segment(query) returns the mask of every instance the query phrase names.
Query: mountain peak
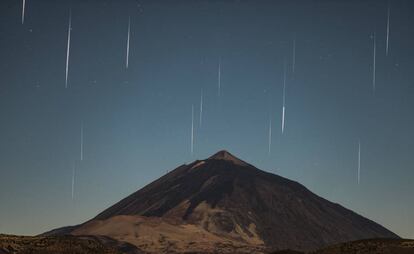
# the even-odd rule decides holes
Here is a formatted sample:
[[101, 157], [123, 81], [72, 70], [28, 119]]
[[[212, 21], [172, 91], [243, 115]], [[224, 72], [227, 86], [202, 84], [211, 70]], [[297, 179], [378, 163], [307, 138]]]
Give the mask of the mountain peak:
[[229, 152], [225, 150], [222, 150], [209, 157], [208, 160], [222, 160], [229, 161], [237, 165], [241, 165], [243, 166], [248, 165], [247, 163], [241, 160]]
[[55, 230], [52, 234], [94, 235], [107, 236], [119, 241], [131, 243], [146, 253], [240, 253], [243, 247], [243, 253], [268, 253], [273, 250], [290, 249], [309, 251], [329, 245], [358, 239], [381, 238], [398, 238], [398, 236], [381, 226], [337, 204], [328, 201], [314, 194], [300, 184], [276, 175], [262, 171], [236, 157], [223, 149], [207, 159], [186, 165], [182, 165], [103, 211], [90, 221], [73, 227]]

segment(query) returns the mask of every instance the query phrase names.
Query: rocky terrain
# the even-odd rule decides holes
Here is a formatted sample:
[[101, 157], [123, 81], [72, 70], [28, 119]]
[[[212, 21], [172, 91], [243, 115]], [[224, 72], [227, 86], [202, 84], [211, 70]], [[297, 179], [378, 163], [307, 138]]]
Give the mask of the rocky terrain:
[[[326, 247], [316, 251], [305, 253], [308, 254], [414, 254], [414, 240], [394, 239], [371, 239], [367, 240], [362, 240], [344, 243], [339, 244], [332, 246]], [[287, 250], [275, 252], [272, 254], [305, 254], [304, 252], [300, 252]]]
[[[145, 252], [139, 250], [133, 246], [123, 243], [118, 242], [106, 237], [80, 236], [34, 237], [4, 235], [0, 235], [0, 254], [93, 254], [144, 254]], [[414, 240], [394, 239], [372, 239], [368, 240], [362, 240], [338, 244], [310, 252], [303, 252], [291, 250], [283, 250], [270, 253], [268, 254], [414, 254]], [[185, 251], [180, 253], [193, 254], [214, 254], [222, 253], [218, 250], [211, 252], [199, 252]], [[249, 253], [245, 250], [237, 250], [232, 253]], [[179, 253], [172, 250], [170, 253]]]
[[325, 248], [312, 253], [310, 254], [374, 254], [414, 254], [414, 240], [390, 239], [373, 239], [369, 240], [362, 240], [340, 244]]
[[22, 236], [0, 235], [0, 254], [18, 253], [19, 254], [54, 254], [58, 253], [65, 254], [73, 253], [82, 254], [114, 254], [129, 253], [127, 252], [121, 252], [122, 247], [110, 239], [102, 237], [91, 237], [93, 236], [85, 237], [64, 236], [54, 237], [34, 237]]

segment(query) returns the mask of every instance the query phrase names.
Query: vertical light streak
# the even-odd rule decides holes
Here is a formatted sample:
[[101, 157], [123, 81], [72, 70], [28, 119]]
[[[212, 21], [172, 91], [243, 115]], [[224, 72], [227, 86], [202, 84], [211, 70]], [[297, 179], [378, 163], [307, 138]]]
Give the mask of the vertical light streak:
[[373, 36], [373, 67], [372, 80], [373, 92], [375, 95], [376, 89], [376, 34], [374, 31]]
[[22, 24], [24, 24], [25, 18], [25, 12], [26, 2], [27, 1], [23, 0], [22, 5]]
[[390, 26], [390, 3], [388, 3], [387, 18], [387, 25], [386, 42], [386, 56], [388, 56], [389, 50], [389, 42]]
[[360, 184], [360, 180], [361, 166], [361, 143], [359, 140], [358, 145], [358, 169], [357, 180], [358, 184]]
[[69, 21], [68, 30], [67, 43], [66, 66], [66, 71], [65, 84], [65, 88], [69, 87], [68, 86], [68, 78], [69, 66], [70, 48], [71, 37], [72, 23], [72, 15], [71, 10], [70, 8], [69, 15]]
[[283, 96], [282, 113], [282, 118], [281, 129], [283, 135], [285, 127], [285, 122], [286, 104], [286, 61], [284, 64], [283, 85]]
[[128, 23], [128, 31], [127, 40], [126, 55], [126, 69], [128, 69], [129, 65], [129, 59], [130, 43], [130, 18], [129, 16]]

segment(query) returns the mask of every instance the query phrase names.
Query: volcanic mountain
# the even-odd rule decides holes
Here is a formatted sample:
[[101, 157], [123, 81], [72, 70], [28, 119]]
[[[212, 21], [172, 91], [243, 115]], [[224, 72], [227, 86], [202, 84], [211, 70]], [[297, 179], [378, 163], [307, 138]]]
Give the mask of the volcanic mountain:
[[162, 177], [127, 197], [101, 213], [91, 220], [80, 225], [52, 231], [46, 234], [99, 235], [108, 237], [135, 245], [142, 251], [153, 253], [191, 252], [196, 253], [264, 253], [277, 250], [288, 249], [307, 251], [338, 243], [369, 238], [398, 238], [398, 236], [378, 224], [355, 213], [337, 204], [328, 201], [316, 195], [300, 184], [277, 175], [260, 170], [225, 151], [221, 151], [207, 159], [180, 166]]

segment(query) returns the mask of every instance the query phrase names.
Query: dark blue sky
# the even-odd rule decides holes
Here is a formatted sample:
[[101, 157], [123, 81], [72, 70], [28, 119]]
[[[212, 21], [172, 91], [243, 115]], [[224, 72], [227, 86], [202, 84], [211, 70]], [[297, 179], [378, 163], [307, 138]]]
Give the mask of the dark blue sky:
[[[122, 198], [181, 164], [207, 157], [223, 148], [260, 168], [300, 182], [317, 194], [347, 207], [382, 224], [401, 236], [414, 238], [414, 205], [412, 201], [414, 173], [414, 30], [414, 3], [410, 0], [384, 1], [315, 1], [188, 1], [129, 1], [77, 0], [70, 1], [26, 0], [25, 23], [21, 23], [22, 1], [1, 0], [0, 8], [0, 232], [18, 234], [37, 234], [56, 227], [83, 222]], [[69, 12], [72, 8], [71, 44], [68, 85], [65, 90], [65, 68]], [[287, 70], [285, 133], [281, 134], [283, 76], [284, 62]], [[370, 35], [376, 32], [376, 93], [372, 91], [373, 55], [373, 40]], [[125, 68], [126, 49], [129, 15], [131, 20], [129, 69]], [[195, 110], [194, 155], [190, 153], [192, 104]], [[385, 55], [388, 2], [390, 6], [389, 55]], [[358, 146], [361, 141], [361, 181], [357, 184]], [[84, 159], [80, 162], [80, 131], [82, 123], [84, 136]], [[201, 89], [204, 97], [202, 126], [198, 123]], [[72, 167], [76, 167], [75, 198], [71, 197]], [[270, 156], [268, 152], [269, 116], [272, 122], [272, 142]], [[221, 62], [221, 95], [218, 96], [218, 68]], [[292, 71], [294, 38], [296, 42], [295, 72]]]

